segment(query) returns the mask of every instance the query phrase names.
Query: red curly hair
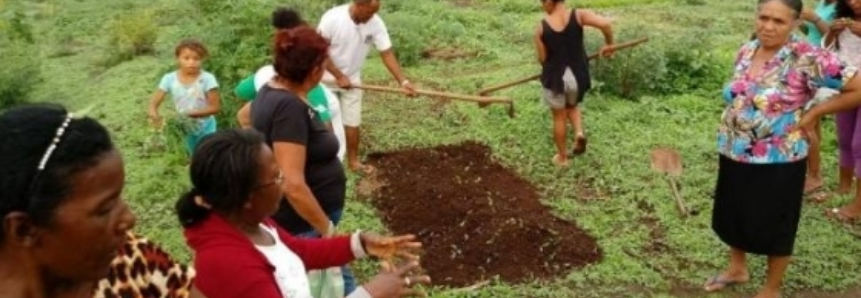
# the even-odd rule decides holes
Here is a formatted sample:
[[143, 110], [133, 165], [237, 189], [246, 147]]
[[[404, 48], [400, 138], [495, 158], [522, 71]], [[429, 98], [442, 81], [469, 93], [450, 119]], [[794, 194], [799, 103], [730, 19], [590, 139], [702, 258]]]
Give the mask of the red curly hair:
[[274, 68], [278, 76], [291, 82], [300, 83], [306, 79], [316, 67], [321, 67], [328, 57], [329, 42], [314, 29], [304, 25], [300, 26], [286, 30], [279, 30], [274, 37], [273, 48]]

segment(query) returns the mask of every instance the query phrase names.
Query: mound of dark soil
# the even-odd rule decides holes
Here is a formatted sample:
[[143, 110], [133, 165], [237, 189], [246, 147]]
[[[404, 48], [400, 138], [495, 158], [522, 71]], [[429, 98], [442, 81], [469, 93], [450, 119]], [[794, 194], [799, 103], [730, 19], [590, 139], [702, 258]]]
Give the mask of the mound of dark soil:
[[472, 142], [459, 145], [449, 145], [428, 149], [415, 149], [398, 152], [372, 154], [369, 161], [379, 169], [372, 183], [364, 183], [373, 186], [373, 203], [383, 216], [385, 223], [390, 230], [399, 234], [409, 233], [416, 234], [424, 244], [422, 263], [436, 285], [455, 286], [466, 286], [498, 276], [501, 280], [511, 283], [525, 282], [531, 279], [545, 279], [565, 274], [571, 270], [600, 260], [602, 253], [594, 238], [573, 223], [557, 218], [539, 200], [537, 189], [526, 180], [492, 160], [490, 149], [486, 146]]

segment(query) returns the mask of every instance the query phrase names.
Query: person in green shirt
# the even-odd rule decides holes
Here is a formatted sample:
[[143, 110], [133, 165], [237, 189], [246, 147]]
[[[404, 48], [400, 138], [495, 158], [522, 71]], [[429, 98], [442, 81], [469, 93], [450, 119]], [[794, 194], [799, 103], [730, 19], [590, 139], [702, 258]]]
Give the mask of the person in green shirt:
[[[255, 76], [257, 75], [252, 74], [241, 81], [233, 91], [238, 97], [246, 102], [237, 114], [237, 120], [242, 128], [247, 128], [251, 127], [250, 116], [250, 102], [255, 99], [258, 89], [255, 84]], [[308, 99], [311, 104], [313, 109], [317, 112], [318, 117], [330, 130], [332, 129], [331, 116], [327, 99], [321, 85], [320, 84], [308, 93]], [[259, 70], [259, 72], [265, 72], [266, 68]]]
[[[308, 93], [308, 100], [312, 105], [318, 116], [326, 127], [334, 132], [338, 139], [340, 146], [338, 154], [339, 159], [343, 160], [346, 151], [344, 126], [341, 120], [341, 108], [336, 95], [322, 84], [318, 85]], [[237, 114], [237, 120], [242, 128], [251, 128], [250, 104], [256, 97], [257, 91], [276, 75], [273, 65], [266, 65], [244, 79], [235, 87], [234, 92], [238, 97], [246, 102]], [[296, 10], [280, 7], [273, 12], [272, 19], [272, 26], [277, 30], [286, 30], [307, 24]]]

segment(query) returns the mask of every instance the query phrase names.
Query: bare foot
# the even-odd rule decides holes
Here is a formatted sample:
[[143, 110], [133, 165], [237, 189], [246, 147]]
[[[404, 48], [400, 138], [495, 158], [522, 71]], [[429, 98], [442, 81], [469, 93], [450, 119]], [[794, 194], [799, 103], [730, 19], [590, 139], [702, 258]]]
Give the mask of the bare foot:
[[807, 176], [805, 182], [805, 186], [804, 191], [805, 193], [809, 193], [814, 191], [817, 190], [823, 186], [822, 176]]
[[749, 281], [749, 274], [746, 272], [724, 272], [719, 275], [709, 278], [704, 285], [704, 289], [709, 292], [719, 291], [729, 286], [745, 283]]
[[763, 289], [753, 298], [775, 298], [779, 297], [779, 291], [767, 289]]
[[837, 191], [836, 191], [838, 195], [846, 195], [850, 194], [853, 190], [855, 179], [854, 177], [843, 177], [844, 174], [841, 171], [841, 177], [840, 177], [838, 186]]
[[828, 217], [844, 223], [853, 223], [858, 221], [861, 217], [861, 206], [856, 206], [859, 204], [851, 204], [838, 208], [834, 208], [826, 211], [826, 216]]
[[553, 158], [553, 163], [556, 165], [560, 167], [567, 167], [569, 164], [568, 158], [563, 155], [557, 154], [556, 154]]
[[368, 174], [372, 174], [376, 169], [372, 166], [359, 163], [355, 163], [350, 165], [350, 170], [354, 172], [359, 172], [357, 173], [368, 175]]

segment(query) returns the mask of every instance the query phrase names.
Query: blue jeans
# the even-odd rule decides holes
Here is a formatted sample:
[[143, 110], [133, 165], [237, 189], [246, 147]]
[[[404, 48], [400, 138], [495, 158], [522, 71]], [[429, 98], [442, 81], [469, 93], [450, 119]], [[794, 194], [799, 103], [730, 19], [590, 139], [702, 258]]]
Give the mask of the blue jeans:
[[[351, 293], [356, 289], [355, 279], [351, 271], [348, 266], [341, 267], [343, 275], [344, 283], [344, 287], [345, 291], [344, 296], [347, 296]], [[327, 215], [336, 227], [340, 221], [342, 216], [343, 210], [337, 210]], [[320, 234], [316, 231], [312, 229], [311, 231], [295, 235], [296, 237], [307, 238], [320, 238]]]

